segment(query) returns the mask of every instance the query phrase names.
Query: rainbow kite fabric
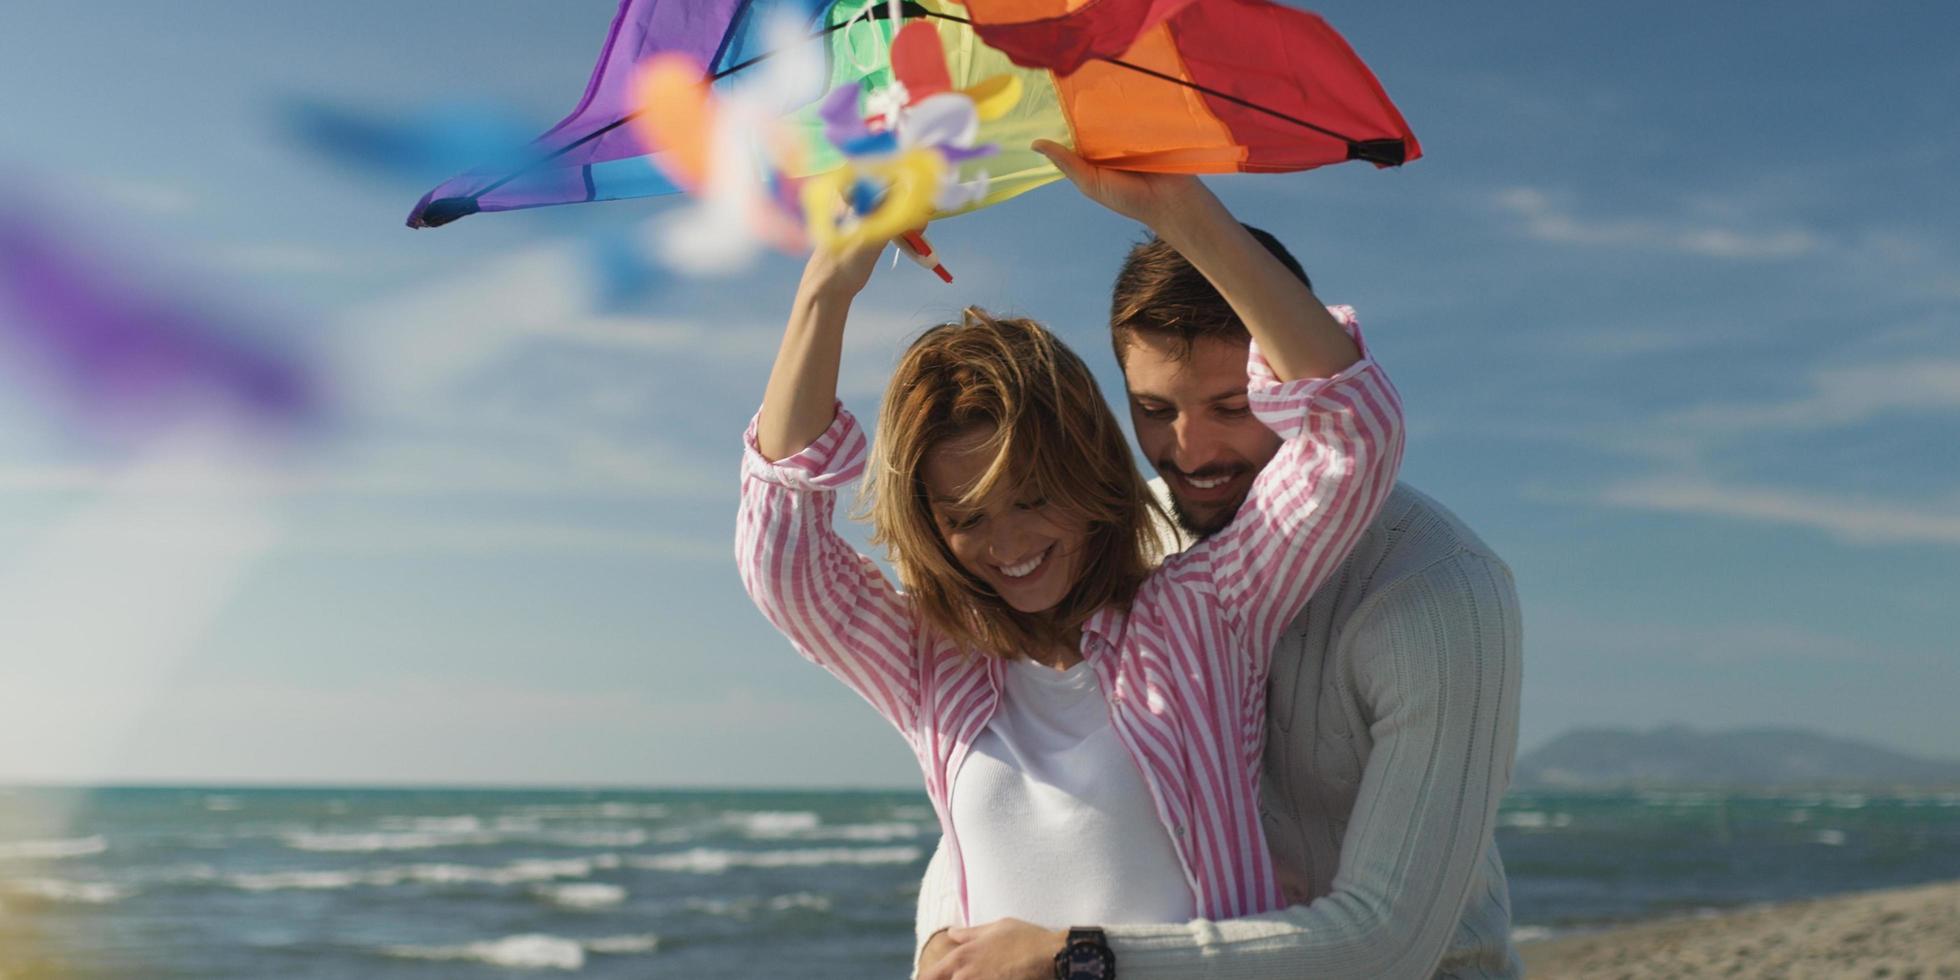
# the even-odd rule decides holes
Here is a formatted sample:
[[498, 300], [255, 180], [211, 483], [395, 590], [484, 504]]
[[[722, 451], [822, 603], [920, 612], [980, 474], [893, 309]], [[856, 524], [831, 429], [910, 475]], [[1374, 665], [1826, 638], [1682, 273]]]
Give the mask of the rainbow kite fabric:
[[922, 18], [936, 22], [954, 87], [964, 88], [1005, 73], [1021, 78], [1021, 97], [1011, 109], [985, 123], [980, 135], [1000, 152], [965, 165], [985, 170], [987, 193], [960, 210], [988, 206], [1059, 178], [1058, 171], [1027, 145], [1043, 137], [1069, 146], [1091, 162], [1124, 169], [1177, 173], [1286, 172], [1355, 159], [1392, 167], [1420, 156], [1416, 139], [1369, 69], [1319, 16], [1265, 0], [968, 0], [623, 0], [584, 96], [572, 113], [533, 143], [534, 162], [517, 169], [481, 169], [449, 179], [418, 202], [407, 224], [433, 228], [473, 213], [660, 195], [678, 191], [634, 134], [634, 67], [657, 54], [685, 54], [704, 66], [716, 87], [738, 84], [744, 71], [772, 56], [764, 24], [784, 15], [807, 27], [804, 42], [824, 47], [829, 81], [791, 121], [807, 136], [801, 176], [823, 173], [843, 161], [824, 137], [820, 110], [825, 94], [847, 84], [871, 91], [891, 84], [891, 40], [904, 22]]

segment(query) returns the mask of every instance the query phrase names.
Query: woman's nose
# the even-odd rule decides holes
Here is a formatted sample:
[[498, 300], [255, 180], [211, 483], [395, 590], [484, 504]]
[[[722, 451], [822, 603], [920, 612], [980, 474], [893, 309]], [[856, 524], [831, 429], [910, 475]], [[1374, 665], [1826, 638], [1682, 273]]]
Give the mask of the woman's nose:
[[1033, 537], [1031, 523], [1025, 513], [1017, 513], [990, 522], [991, 532], [988, 543], [989, 557], [998, 562], [1013, 562], [1026, 558]]

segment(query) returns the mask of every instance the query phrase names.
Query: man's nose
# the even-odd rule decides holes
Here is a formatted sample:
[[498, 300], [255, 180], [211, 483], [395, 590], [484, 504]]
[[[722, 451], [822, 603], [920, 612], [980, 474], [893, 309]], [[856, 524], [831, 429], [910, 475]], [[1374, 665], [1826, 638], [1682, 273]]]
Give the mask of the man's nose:
[[1182, 413], [1172, 426], [1174, 441], [1172, 460], [1179, 470], [1189, 473], [1203, 468], [1215, 456], [1218, 443], [1212, 425], [1206, 420], [1191, 413]]

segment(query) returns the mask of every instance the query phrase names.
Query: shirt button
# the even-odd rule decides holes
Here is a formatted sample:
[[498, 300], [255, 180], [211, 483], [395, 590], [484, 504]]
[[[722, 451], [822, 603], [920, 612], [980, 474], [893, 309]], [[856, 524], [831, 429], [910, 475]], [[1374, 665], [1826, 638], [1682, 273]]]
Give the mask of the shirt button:
[[1173, 836], [1180, 839], [1184, 838], [1185, 832], [1185, 827], [1181, 824], [1175, 824], [1172, 829]]

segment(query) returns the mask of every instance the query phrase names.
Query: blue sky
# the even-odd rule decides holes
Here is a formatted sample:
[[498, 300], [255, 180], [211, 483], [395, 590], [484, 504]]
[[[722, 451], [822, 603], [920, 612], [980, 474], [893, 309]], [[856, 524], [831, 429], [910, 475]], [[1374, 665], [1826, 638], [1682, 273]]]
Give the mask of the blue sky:
[[[656, 219], [670, 205], [638, 202], [475, 217], [433, 232], [400, 225], [424, 185], [352, 175], [293, 144], [279, 126], [282, 100], [301, 96], [387, 116], [469, 101], [500, 105], [547, 124], [576, 101], [612, 11], [610, 2], [64, 4], [29, 0], [0, 37], [0, 169], [119, 254], [146, 255], [336, 369], [345, 408], [336, 431], [275, 468], [167, 446], [134, 452], [91, 443], [8, 383], [0, 408], [0, 779], [841, 785], [915, 785], [908, 752], [855, 696], [795, 658], [743, 598], [729, 558], [737, 437], [758, 399], [797, 267], [779, 258], [729, 281], [675, 282], [624, 310], [594, 304], [584, 235]], [[1582, 724], [1805, 725], [1933, 754], [1958, 755], [1955, 594], [1960, 594], [1960, 217], [1955, 14], [1941, 4], [1617, 7], [1517, 3], [1500, 10], [1333, 3], [1317, 6], [1369, 61], [1423, 140], [1427, 157], [1397, 172], [1353, 166], [1213, 182], [1229, 205], [1290, 243], [1329, 302], [1352, 303], [1404, 395], [1413, 431], [1404, 476], [1470, 521], [1514, 566], [1526, 608], [1525, 747]], [[970, 302], [1041, 317], [1098, 365], [1106, 392], [1120, 388], [1101, 328], [1110, 278], [1137, 228], [1056, 187], [936, 229], [957, 287], [904, 267], [875, 277], [850, 336], [845, 398], [866, 416], [902, 339]]]

